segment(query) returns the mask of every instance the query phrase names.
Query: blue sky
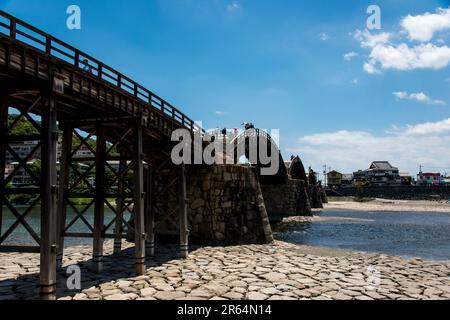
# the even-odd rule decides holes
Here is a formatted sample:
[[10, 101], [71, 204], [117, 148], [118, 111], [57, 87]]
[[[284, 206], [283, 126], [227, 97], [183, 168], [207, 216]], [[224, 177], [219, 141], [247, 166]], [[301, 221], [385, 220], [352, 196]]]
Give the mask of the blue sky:
[[[226, 0], [159, 0], [115, 1], [15, 0], [2, 2], [0, 8], [83, 50], [119, 70], [170, 101], [195, 120], [201, 120], [206, 128], [239, 127], [243, 121], [251, 121], [260, 128], [280, 129], [281, 148], [286, 157], [293, 153], [300, 154], [306, 164], [318, 170], [325, 164], [341, 172], [367, 168], [371, 160], [389, 160], [401, 170], [415, 174], [421, 164], [433, 171], [450, 171], [450, 80], [449, 63], [450, 12], [437, 10], [449, 8], [449, 1], [415, 0], [368, 1]], [[379, 4], [382, 14], [382, 30], [366, 31], [367, 7], [371, 4]], [[66, 8], [72, 4], [80, 5], [82, 15], [82, 30], [66, 29]], [[425, 32], [426, 28], [430, 28], [431, 36]]]

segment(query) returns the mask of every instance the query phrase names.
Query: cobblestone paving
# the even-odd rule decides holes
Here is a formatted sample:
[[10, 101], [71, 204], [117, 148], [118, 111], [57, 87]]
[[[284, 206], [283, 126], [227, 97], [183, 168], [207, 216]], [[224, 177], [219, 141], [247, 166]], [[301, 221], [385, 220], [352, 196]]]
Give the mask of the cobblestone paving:
[[[211, 299], [288, 300], [311, 299], [332, 300], [413, 299], [450, 299], [450, 262], [436, 262], [417, 259], [407, 260], [402, 258], [376, 254], [350, 253], [334, 252], [312, 254], [308, 253], [300, 246], [276, 241], [273, 245], [252, 245], [228, 247], [204, 247], [192, 251], [188, 259], [177, 259], [177, 247], [165, 246], [159, 247], [156, 257], [147, 261], [147, 275], [136, 277], [133, 273], [132, 247], [128, 244], [128, 248], [119, 256], [105, 256], [104, 271], [100, 276], [89, 272], [91, 253], [91, 246], [75, 247], [67, 249], [64, 263], [65, 267], [76, 264], [81, 267], [82, 288], [79, 292], [67, 289], [66, 281], [69, 276], [64, 269], [58, 276], [58, 298], [68, 300], [102, 299], [109, 300], [140, 300], [171, 299], [202, 300]], [[37, 299], [36, 284], [38, 280], [38, 254], [12, 254], [0, 253], [0, 300], [21, 299]], [[106, 242], [105, 254], [112, 254], [112, 242]]]

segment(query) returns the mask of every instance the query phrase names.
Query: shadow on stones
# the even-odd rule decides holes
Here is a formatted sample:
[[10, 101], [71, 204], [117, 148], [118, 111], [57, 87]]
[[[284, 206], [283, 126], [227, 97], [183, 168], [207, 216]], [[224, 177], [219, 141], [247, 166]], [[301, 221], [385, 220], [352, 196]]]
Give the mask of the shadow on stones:
[[[134, 258], [134, 246], [123, 250], [120, 254], [105, 255], [103, 259], [103, 272], [99, 274], [92, 272], [92, 259], [86, 260], [82, 259], [88, 255], [92, 255], [92, 251], [84, 248], [79, 251], [71, 251], [69, 255], [65, 257], [65, 264], [63, 268], [57, 272], [57, 298], [71, 297], [86, 289], [114, 281], [126, 279], [132, 279], [140, 277], [135, 273]], [[4, 280], [0, 280], [0, 300], [34, 300], [39, 299], [39, 272], [20, 275], [16, 279], [12, 278]], [[157, 245], [155, 257], [147, 257], [146, 262], [147, 269], [161, 266], [171, 261], [178, 260], [182, 261], [179, 255], [179, 246], [170, 244]], [[81, 290], [69, 290], [67, 286], [67, 281], [73, 273], [67, 273], [67, 268], [72, 265], [77, 265], [81, 270]], [[191, 253], [199, 249], [199, 246], [190, 246]], [[38, 255], [35, 256], [38, 258], [29, 261], [39, 260]], [[77, 259], [82, 260], [77, 263]], [[18, 265], [21, 265], [19, 261]]]

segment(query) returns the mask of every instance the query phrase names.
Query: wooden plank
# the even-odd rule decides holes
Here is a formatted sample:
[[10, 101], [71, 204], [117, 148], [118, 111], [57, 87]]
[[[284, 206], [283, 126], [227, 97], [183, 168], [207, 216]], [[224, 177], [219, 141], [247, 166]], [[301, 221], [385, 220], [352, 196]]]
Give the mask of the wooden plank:
[[62, 129], [63, 131], [62, 148], [61, 153], [59, 183], [58, 206], [58, 216], [57, 225], [58, 229], [57, 234], [58, 240], [57, 263], [57, 267], [59, 270], [62, 266], [62, 264], [64, 249], [64, 231], [66, 222], [67, 210], [67, 204], [66, 200], [68, 196], [68, 192], [70, 176], [70, 166], [69, 164], [72, 147], [73, 132], [73, 128], [69, 125], [65, 124]]
[[0, 252], [5, 253], [34, 253], [39, 254], [40, 252], [40, 247], [36, 246], [0, 246]]
[[143, 132], [141, 124], [137, 123], [134, 128], [134, 141], [133, 145], [134, 149], [133, 156], [134, 188], [134, 212], [135, 234], [135, 264], [136, 272], [139, 276], [145, 274], [146, 267], [145, 266], [145, 241], [146, 237], [145, 233], [144, 200], [145, 195], [143, 192], [143, 183], [144, 185], [143, 176]]
[[95, 197], [94, 220], [94, 229], [93, 252], [93, 271], [96, 273], [101, 273], [103, 268], [103, 249], [104, 239], [103, 235], [104, 229], [104, 211], [105, 189], [105, 161], [106, 145], [104, 127], [98, 123], [96, 132], [97, 136], [96, 157], [95, 188]]
[[42, 150], [42, 176], [41, 181], [42, 194], [41, 217], [41, 239], [40, 262], [40, 295], [43, 300], [52, 300], [56, 298], [56, 240], [57, 196], [57, 192], [56, 188], [57, 180], [57, 161], [56, 157], [57, 139], [56, 104], [54, 96], [51, 93], [46, 99], [47, 104], [43, 113]]

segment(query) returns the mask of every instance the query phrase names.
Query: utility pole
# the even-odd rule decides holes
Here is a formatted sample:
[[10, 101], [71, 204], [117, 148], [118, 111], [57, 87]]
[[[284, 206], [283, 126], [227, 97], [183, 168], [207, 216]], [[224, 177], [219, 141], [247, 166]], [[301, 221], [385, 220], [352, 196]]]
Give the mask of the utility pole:
[[327, 187], [328, 183], [327, 178], [327, 166], [325, 163], [324, 168], [324, 172], [323, 170], [324, 178], [324, 187]]

